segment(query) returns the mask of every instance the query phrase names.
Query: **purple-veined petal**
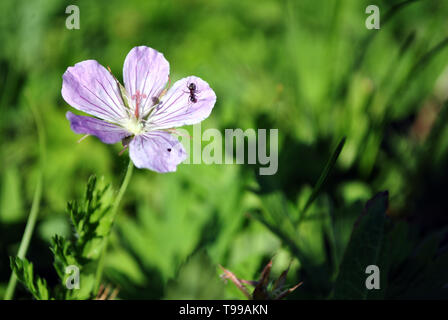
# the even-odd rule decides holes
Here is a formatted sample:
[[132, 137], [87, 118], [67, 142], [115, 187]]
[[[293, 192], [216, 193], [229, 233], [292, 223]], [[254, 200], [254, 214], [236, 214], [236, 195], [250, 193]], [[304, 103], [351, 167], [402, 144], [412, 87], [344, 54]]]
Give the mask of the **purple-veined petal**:
[[[200, 122], [209, 116], [213, 108], [216, 101], [216, 95], [207, 82], [195, 76], [192, 76], [182, 79], [176, 82], [161, 99], [160, 104], [155, 109], [149, 117], [148, 122], [148, 127], [160, 129], [170, 128], [193, 124]], [[197, 89], [191, 92], [188, 87], [192, 82]]]
[[145, 168], [162, 173], [176, 171], [177, 165], [184, 161], [187, 156], [182, 144], [178, 140], [178, 139], [167, 132], [163, 131], [152, 131], [134, 137], [129, 146], [129, 151], [130, 157], [137, 168]]
[[123, 78], [125, 87], [132, 101], [131, 106], [135, 115], [135, 108], [137, 101], [139, 105], [138, 115], [145, 114], [148, 109], [153, 105], [155, 100], [161, 93], [167, 84], [169, 75], [169, 64], [163, 54], [151, 48], [144, 46], [139, 46], [132, 49], [126, 57], [123, 69]]
[[73, 107], [79, 110], [102, 119], [117, 123], [127, 117], [127, 112], [123, 104], [119, 89], [115, 80], [107, 70], [95, 60], [87, 60], [76, 64], [72, 67], [69, 67], [63, 75], [62, 94], [65, 101]]
[[97, 137], [103, 142], [108, 144], [112, 144], [116, 143], [120, 141], [124, 138], [131, 135], [130, 133], [118, 126], [99, 119], [94, 118], [89, 116], [84, 116], [76, 115], [71, 112], [67, 112], [66, 117], [70, 122], [70, 126], [72, 130], [76, 133], [81, 134], [88, 134], [93, 135]]

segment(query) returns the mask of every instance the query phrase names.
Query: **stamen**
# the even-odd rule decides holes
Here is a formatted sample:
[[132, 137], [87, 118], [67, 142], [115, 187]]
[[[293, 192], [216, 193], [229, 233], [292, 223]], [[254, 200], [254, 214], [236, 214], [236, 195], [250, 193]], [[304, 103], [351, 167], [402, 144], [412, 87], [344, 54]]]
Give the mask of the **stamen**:
[[169, 87], [170, 87], [171, 83], [171, 78], [169, 77], [168, 76], [169, 80], [167, 87], [163, 89], [161, 93], [159, 94], [158, 98], [160, 101], [160, 98], [164, 96], [167, 92]]
[[188, 134], [183, 134], [179, 133], [176, 129], [172, 128], [170, 129], [165, 129], [165, 131], [170, 132], [170, 133], [175, 134], [179, 136], [186, 137], [190, 139], [193, 139], [191, 138], [193, 137]]
[[162, 106], [161, 102], [161, 98], [166, 94], [171, 85], [171, 79], [172, 78], [168, 77], [169, 81], [167, 87], [161, 90], [161, 91], [158, 95], [151, 98], [152, 100], [152, 105], [146, 113], [145, 113], [144, 117], [148, 116], [152, 115], [151, 114], [154, 110], [158, 111]]
[[128, 145], [125, 145], [123, 149], [120, 151], [118, 155], [121, 156], [125, 151], [128, 147]]
[[87, 134], [85, 135], [78, 140], [77, 143], [79, 143], [83, 141], [83, 140], [89, 136], [91, 135], [89, 134]]
[[124, 88], [113, 74], [110, 67], [108, 65], [107, 68], [114, 80], [117, 86], [118, 90], [120, 94], [120, 97], [124, 106], [126, 107], [125, 109], [128, 115], [130, 115], [129, 110], [128, 111], [129, 107], [127, 97], [127, 93], [125, 88]]

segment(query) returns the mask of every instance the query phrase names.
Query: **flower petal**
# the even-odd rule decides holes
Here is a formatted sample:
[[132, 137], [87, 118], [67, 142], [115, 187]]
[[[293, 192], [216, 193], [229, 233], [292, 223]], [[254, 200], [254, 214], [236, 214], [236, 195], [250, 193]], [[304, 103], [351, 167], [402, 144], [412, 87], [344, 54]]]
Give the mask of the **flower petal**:
[[69, 67], [63, 75], [62, 94], [65, 101], [73, 107], [79, 110], [108, 121], [118, 123], [123, 119], [127, 117], [127, 112], [123, 104], [119, 90], [114, 78], [104, 67], [94, 60], [87, 60], [76, 64], [72, 67]]
[[176, 166], [186, 159], [187, 155], [182, 145], [177, 138], [164, 131], [153, 131], [135, 137], [130, 143], [129, 148], [130, 157], [137, 168], [145, 168], [162, 173], [176, 171]]
[[135, 103], [140, 96], [139, 111], [139, 115], [144, 115], [154, 103], [154, 99], [159, 97], [168, 82], [169, 72], [169, 63], [161, 53], [151, 48], [144, 46], [139, 46], [132, 49], [128, 54], [125, 60], [123, 70], [123, 78], [125, 87], [134, 103], [132, 104], [133, 112], [135, 112]]
[[70, 122], [71, 129], [76, 133], [81, 134], [88, 134], [93, 135], [99, 138], [103, 143], [112, 144], [116, 143], [120, 141], [124, 138], [132, 135], [120, 127], [102, 120], [87, 116], [82, 116], [76, 115], [71, 112], [67, 112], [66, 117]]
[[[147, 125], [151, 128], [163, 129], [176, 127], [193, 124], [200, 122], [209, 116], [213, 108], [216, 101], [216, 96], [214, 92], [210, 87], [207, 82], [195, 76], [191, 76], [177, 81], [162, 98], [160, 103], [149, 117]], [[196, 90], [191, 93], [188, 87], [191, 83], [195, 83]], [[194, 103], [192, 97], [197, 100]], [[193, 93], [194, 97], [190, 95]]]

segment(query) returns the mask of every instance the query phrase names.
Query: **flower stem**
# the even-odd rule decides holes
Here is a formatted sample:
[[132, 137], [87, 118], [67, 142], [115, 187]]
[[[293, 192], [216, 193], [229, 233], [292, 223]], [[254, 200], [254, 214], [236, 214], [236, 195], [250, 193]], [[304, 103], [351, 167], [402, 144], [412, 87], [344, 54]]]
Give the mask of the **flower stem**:
[[[25, 258], [32, 236], [37, 219], [42, 192], [43, 180], [43, 171], [45, 163], [45, 137], [43, 129], [42, 121], [39, 114], [35, 109], [32, 104], [29, 104], [33, 114], [36, 125], [38, 137], [40, 165], [35, 192], [34, 192], [32, 204], [22, 239], [18, 250], [17, 257], [21, 259]], [[17, 276], [12, 271], [4, 297], [4, 300], [9, 300], [13, 299], [14, 294], [17, 282]]]
[[[17, 255], [18, 258], [23, 259], [25, 256], [33, 233], [37, 218], [38, 214], [39, 205], [41, 197], [42, 191], [42, 175], [40, 172], [39, 176], [38, 181], [34, 195], [31, 209], [25, 229], [20, 245]], [[12, 272], [6, 291], [4, 298], [4, 300], [11, 300], [13, 297], [17, 282], [17, 276]]]
[[104, 243], [102, 251], [99, 260], [96, 273], [96, 277], [94, 290], [95, 294], [98, 292], [101, 282], [103, 272], [104, 268], [104, 262], [109, 240], [109, 237], [112, 231], [112, 229], [116, 220], [118, 209], [123, 196], [126, 190], [132, 175], [133, 169], [133, 163], [130, 159], [126, 173], [112, 208], [112, 224], [111, 229], [107, 236], [104, 239]]

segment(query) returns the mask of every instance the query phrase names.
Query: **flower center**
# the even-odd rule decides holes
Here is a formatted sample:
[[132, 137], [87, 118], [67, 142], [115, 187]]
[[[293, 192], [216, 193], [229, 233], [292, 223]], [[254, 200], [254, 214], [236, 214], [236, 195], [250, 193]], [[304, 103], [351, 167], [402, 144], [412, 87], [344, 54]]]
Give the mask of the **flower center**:
[[144, 124], [140, 121], [136, 119], [134, 119], [130, 118], [132, 119], [127, 119], [127, 121], [126, 122], [122, 124], [125, 129], [135, 135], [138, 135], [144, 132]]

